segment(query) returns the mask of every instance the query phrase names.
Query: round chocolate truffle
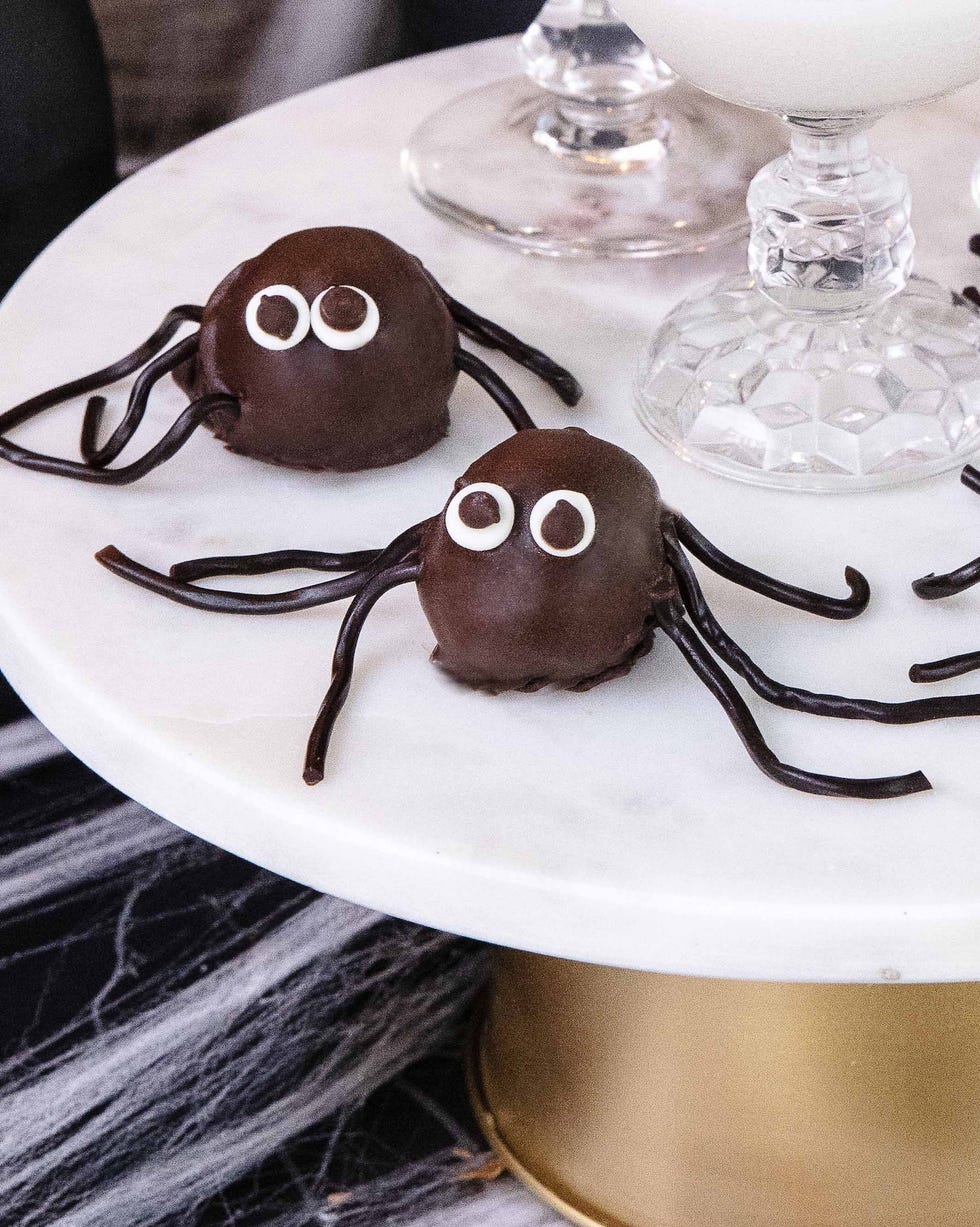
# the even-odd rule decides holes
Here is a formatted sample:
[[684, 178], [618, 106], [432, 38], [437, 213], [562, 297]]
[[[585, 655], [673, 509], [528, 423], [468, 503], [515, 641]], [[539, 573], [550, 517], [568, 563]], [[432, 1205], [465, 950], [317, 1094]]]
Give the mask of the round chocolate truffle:
[[215, 290], [204, 309], [196, 358], [177, 373], [178, 381], [190, 398], [222, 392], [239, 401], [240, 413], [216, 413], [209, 423], [215, 434], [236, 452], [300, 469], [352, 471], [406, 461], [433, 446], [448, 430], [448, 401], [459, 375], [454, 362], [457, 332], [448, 307], [419, 262], [397, 245], [374, 231], [350, 227], [327, 227], [293, 232], [235, 269]]
[[582, 689], [623, 673], [648, 649], [652, 638], [651, 610], [655, 599], [674, 587], [665, 561], [661, 531], [662, 504], [655, 479], [633, 455], [578, 428], [524, 430], [485, 454], [460, 478], [443, 514], [429, 523], [420, 549], [419, 598], [438, 642], [433, 658], [450, 674], [468, 684], [492, 690], [531, 689], [548, 683]]

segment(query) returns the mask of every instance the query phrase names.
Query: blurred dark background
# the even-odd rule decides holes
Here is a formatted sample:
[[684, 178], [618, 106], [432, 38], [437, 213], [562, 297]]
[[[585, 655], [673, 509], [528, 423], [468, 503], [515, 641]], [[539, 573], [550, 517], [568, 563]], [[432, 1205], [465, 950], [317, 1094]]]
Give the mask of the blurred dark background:
[[388, 60], [525, 29], [541, 7], [540, 0], [166, 0], [4, 0], [0, 9], [0, 286], [1, 295], [43, 246], [118, 179], [146, 162], [243, 113], [309, 87]]

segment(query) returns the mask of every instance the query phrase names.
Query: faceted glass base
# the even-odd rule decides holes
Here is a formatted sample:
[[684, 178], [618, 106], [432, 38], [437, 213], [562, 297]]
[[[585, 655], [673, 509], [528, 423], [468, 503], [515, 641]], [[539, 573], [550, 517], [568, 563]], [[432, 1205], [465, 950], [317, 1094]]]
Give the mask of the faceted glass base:
[[786, 138], [778, 120], [718, 101], [678, 81], [656, 95], [654, 117], [630, 129], [574, 130], [554, 112], [555, 99], [525, 77], [516, 77], [461, 95], [433, 115], [414, 133], [402, 155], [403, 170], [414, 193], [432, 210], [456, 223], [529, 252], [560, 256], [659, 256], [699, 250], [748, 233], [745, 198], [748, 182], [761, 166], [785, 148]]
[[826, 314], [789, 315], [770, 303], [746, 276], [724, 282], [706, 296], [682, 302], [664, 321], [640, 367], [636, 387], [638, 415], [652, 433], [684, 459], [729, 477], [756, 484], [811, 491], [857, 491], [913, 480], [960, 465], [980, 447], [980, 315], [958, 295], [918, 277], [871, 315], [841, 319]]

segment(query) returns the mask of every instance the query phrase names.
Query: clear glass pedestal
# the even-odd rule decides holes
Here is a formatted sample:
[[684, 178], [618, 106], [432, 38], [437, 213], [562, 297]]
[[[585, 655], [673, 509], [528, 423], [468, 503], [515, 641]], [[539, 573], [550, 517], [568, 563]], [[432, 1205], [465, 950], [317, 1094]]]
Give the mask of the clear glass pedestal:
[[550, 0], [521, 42], [526, 73], [461, 95], [433, 115], [413, 134], [402, 156], [404, 173], [414, 193], [429, 208], [453, 222], [528, 252], [558, 256], [659, 256], [700, 250], [747, 234], [744, 194], [752, 175], [786, 144], [774, 118], [732, 106], [679, 81], [614, 14], [606, 0]]
[[906, 288], [871, 316], [836, 319], [788, 314], [760, 293], [748, 275], [722, 283], [706, 296], [684, 302], [666, 318], [641, 367], [636, 388], [639, 415], [654, 435], [676, 453], [701, 467], [747, 482], [810, 491], [863, 490], [920, 478], [963, 464], [980, 443], [980, 314], [957, 295], [929, 281], [913, 277]]
[[662, 322], [641, 365], [636, 384], [637, 413], [655, 436], [682, 457], [702, 467], [754, 484], [813, 491], [858, 491], [919, 479], [963, 464], [980, 446], [980, 313], [960, 295], [912, 275], [914, 246], [907, 181], [894, 167], [871, 154], [863, 120], [794, 120], [792, 152], [759, 172], [747, 197], [752, 224], [748, 276], [722, 283], [705, 296], [685, 300]]

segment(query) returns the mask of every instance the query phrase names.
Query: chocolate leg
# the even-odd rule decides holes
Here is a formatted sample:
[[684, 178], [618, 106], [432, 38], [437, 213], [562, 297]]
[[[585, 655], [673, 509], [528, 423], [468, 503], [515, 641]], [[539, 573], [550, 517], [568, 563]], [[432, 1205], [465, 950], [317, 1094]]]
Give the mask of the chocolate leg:
[[913, 665], [909, 671], [910, 680], [916, 683], [929, 683], [947, 680], [967, 674], [980, 668], [980, 652], [972, 652], [935, 661]]
[[197, 352], [198, 338], [194, 335], [184, 339], [148, 363], [135, 381], [124, 417], [101, 447], [97, 443], [100, 426], [107, 402], [103, 396], [92, 397], [87, 406], [83, 420], [80, 444], [80, 450], [84, 460], [92, 466], [102, 468], [115, 460], [132, 437], [142, 421], [152, 389], [161, 378], [170, 373]]
[[359, 592], [369, 576], [400, 561], [417, 545], [422, 525], [417, 525], [403, 533], [382, 551], [376, 552], [373, 563], [349, 575], [283, 592], [271, 593], [244, 593], [198, 587], [155, 571], [129, 558], [113, 546], [107, 546], [96, 554], [96, 560], [115, 574], [168, 599], [188, 607], [214, 612], [249, 615], [277, 614], [298, 611], [348, 598]]
[[511, 333], [498, 325], [482, 317], [450, 296], [433, 281], [451, 314], [460, 332], [468, 338], [485, 347], [499, 350], [518, 363], [537, 375], [546, 383], [553, 388], [566, 405], [573, 406], [582, 398], [583, 390], [573, 375], [542, 352], [528, 345]]
[[895, 725], [906, 725], [940, 719], [980, 715], [980, 695], [957, 696], [892, 703], [812, 692], [780, 683], [770, 678], [722, 628], [708, 606], [694, 572], [679, 546], [667, 539], [668, 557], [677, 579], [684, 605], [696, 628], [722, 660], [747, 681], [760, 696], [777, 706], [806, 713], [843, 719], [862, 720]]
[[171, 578], [187, 582], [223, 575], [248, 576], [298, 569], [330, 572], [359, 570], [376, 562], [382, 552], [377, 549], [335, 554], [305, 550], [281, 550], [252, 555], [214, 556], [189, 560], [172, 565], [169, 572]]
[[220, 393], [203, 397], [193, 402], [184, 410], [170, 429], [142, 458], [118, 469], [100, 469], [84, 463], [46, 456], [16, 445], [0, 437], [0, 458], [31, 470], [99, 484], [124, 485], [139, 479], [172, 457], [188, 440], [195, 430], [219, 408], [237, 410], [237, 402]]
[[319, 711], [309, 737], [303, 773], [304, 781], [311, 786], [323, 780], [325, 758], [332, 730], [349, 691], [357, 642], [366, 619], [377, 600], [385, 593], [399, 585], [416, 581], [420, 573], [420, 565], [413, 555], [386, 569], [374, 572], [348, 609], [339, 633], [334, 655], [331, 683]]
[[518, 398], [494, 370], [480, 359], [458, 347], [455, 356], [455, 363], [458, 369], [468, 374], [486, 391], [505, 414], [517, 432], [526, 429], [535, 429], [535, 424]]
[[966, 591], [980, 582], [980, 557], [953, 571], [938, 576], [932, 573], [913, 582], [912, 588], [916, 595], [924, 600], [939, 600]]
[[[925, 600], [941, 599], [965, 591], [980, 582], [980, 557], [955, 570], [941, 575], [930, 574], [913, 582], [912, 587], [917, 596]], [[961, 474], [961, 482], [975, 493], [980, 494], [980, 471], [968, 465]]]
[[148, 568], [124, 555], [113, 546], [106, 546], [95, 555], [96, 560], [116, 575], [177, 603], [197, 609], [221, 613], [254, 615], [293, 612], [353, 596], [364, 582], [364, 574], [357, 572], [331, 580], [285, 592], [265, 594], [249, 594], [197, 587], [174, 579]]
[[788, 606], [830, 619], [845, 620], [856, 617], [866, 609], [870, 599], [870, 588], [866, 579], [860, 572], [849, 566], [845, 568], [845, 579], [851, 593], [849, 598], [834, 598], [790, 585], [768, 576], [730, 558], [706, 538], [681, 514], [671, 511], [670, 518], [680, 542], [703, 563], [728, 580]]
[[125, 378], [144, 365], [160, 351], [183, 324], [189, 322], [201, 322], [202, 308], [191, 305], [181, 305], [170, 311], [156, 330], [145, 342], [129, 354], [109, 366], [38, 395], [0, 414], [0, 432], [8, 431], [38, 415], [42, 411]]
[[800, 791], [826, 796], [883, 799], [907, 795], [931, 789], [931, 784], [920, 771], [904, 775], [866, 779], [852, 779], [813, 773], [782, 763], [767, 745], [757, 724], [742, 697], [675, 606], [668, 604], [659, 604], [653, 609], [659, 624], [680, 650], [698, 677], [714, 695], [725, 711], [753, 761], [770, 779]]

